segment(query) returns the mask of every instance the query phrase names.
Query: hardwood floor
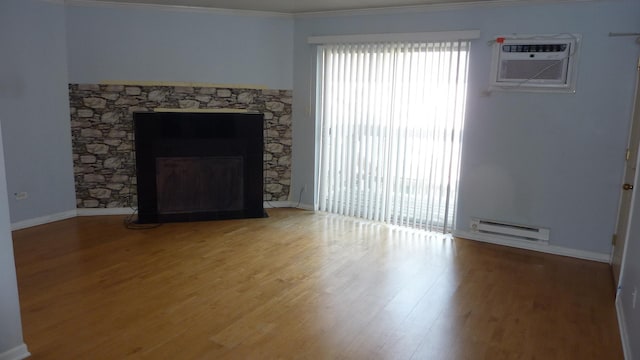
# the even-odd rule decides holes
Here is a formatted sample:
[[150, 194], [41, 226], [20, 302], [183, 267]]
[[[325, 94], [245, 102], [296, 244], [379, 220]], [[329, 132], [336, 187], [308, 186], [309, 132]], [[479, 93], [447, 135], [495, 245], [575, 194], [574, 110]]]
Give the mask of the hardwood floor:
[[272, 209], [269, 218], [229, 221], [167, 224], [151, 230], [126, 230], [119, 216], [76, 218], [13, 232], [25, 340], [35, 359], [482, 359], [621, 359], [622, 353], [615, 314], [612, 279], [608, 265], [422, 233], [331, 215], [291, 209]]

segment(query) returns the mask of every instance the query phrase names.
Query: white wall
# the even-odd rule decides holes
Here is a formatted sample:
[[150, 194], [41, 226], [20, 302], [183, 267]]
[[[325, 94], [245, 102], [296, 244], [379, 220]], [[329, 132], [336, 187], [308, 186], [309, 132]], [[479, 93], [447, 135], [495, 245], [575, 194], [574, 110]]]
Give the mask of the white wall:
[[14, 260], [13, 244], [10, 230], [8, 201], [6, 188], [4, 154], [2, 148], [2, 131], [0, 131], [0, 359], [16, 359], [28, 354], [26, 347], [23, 342], [22, 330]]
[[9, 194], [28, 191], [29, 199], [19, 201], [10, 195], [9, 202], [12, 223], [42, 217], [75, 209], [75, 201], [69, 119], [64, 13], [62, 5], [33, 0], [3, 0], [0, 4], [0, 46], [2, 53], [0, 60], [0, 119], [2, 126], [8, 188]]
[[[23, 342], [10, 223], [46, 216], [75, 209], [67, 88], [66, 55], [64, 16], [64, 8], [60, 5], [31, 0], [5, 0], [0, 2], [0, 46], [2, 53], [0, 60], [0, 122], [2, 129], [0, 136], [0, 359], [19, 359], [29, 355]], [[25, 191], [29, 193], [29, 199], [19, 201], [7, 196], [7, 189], [10, 194]]]
[[2, 148], [2, 132], [0, 129], [0, 359], [11, 359], [22, 358], [19, 354], [26, 355], [26, 347], [23, 342], [19, 303], [16, 278], [16, 271], [14, 261], [14, 256], [12, 239], [10, 230], [8, 201], [6, 188], [4, 154]]
[[[308, 36], [367, 33], [437, 31], [479, 29], [483, 38], [472, 42], [467, 114], [465, 127], [457, 229], [468, 229], [471, 216], [550, 227], [552, 245], [605, 254], [610, 253], [610, 240], [614, 227], [631, 106], [635, 67], [639, 49], [632, 38], [609, 38], [608, 32], [640, 31], [640, 3], [634, 0], [612, 1], [498, 7], [478, 6], [461, 10], [302, 18], [296, 18], [293, 121], [293, 193], [297, 194], [304, 184], [313, 185], [315, 118], [308, 110], [313, 108], [309, 92], [313, 69], [314, 48], [306, 43]], [[499, 34], [519, 33], [528, 34], [581, 32], [583, 39], [576, 94], [493, 93], [490, 97], [482, 94], [489, 84], [491, 53], [487, 42]], [[308, 190], [301, 201], [311, 205], [313, 192]]]
[[[13, 244], [10, 229], [10, 220], [5, 169], [5, 160], [2, 144], [2, 132], [0, 129], [0, 359], [10, 359], [23, 358], [19, 354], [26, 355], [26, 347], [23, 343], [22, 330], [14, 258]], [[5, 99], [0, 95], [0, 120], [4, 121], [5, 117], [4, 108]], [[0, 14], [5, 13], [7, 3], [0, 3]]]
[[209, 83], [261, 85], [276, 89], [292, 89], [293, 20], [289, 17], [274, 15], [243, 15], [205, 11], [165, 9], [146, 6], [112, 6], [91, 7], [81, 6], [67, 6], [67, 18], [69, 77], [70, 83], [97, 83], [105, 80], [205, 82]]

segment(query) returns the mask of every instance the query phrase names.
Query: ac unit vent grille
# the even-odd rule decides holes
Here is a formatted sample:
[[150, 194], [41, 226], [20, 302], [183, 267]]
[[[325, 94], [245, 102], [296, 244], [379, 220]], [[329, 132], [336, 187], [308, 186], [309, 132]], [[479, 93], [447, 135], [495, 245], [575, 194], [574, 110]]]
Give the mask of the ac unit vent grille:
[[527, 80], [532, 82], [549, 81], [554, 81], [561, 83], [564, 81], [562, 77], [567, 64], [560, 60], [539, 60], [535, 61], [531, 60], [503, 60], [501, 63], [501, 69], [500, 73], [503, 78], [514, 80]]

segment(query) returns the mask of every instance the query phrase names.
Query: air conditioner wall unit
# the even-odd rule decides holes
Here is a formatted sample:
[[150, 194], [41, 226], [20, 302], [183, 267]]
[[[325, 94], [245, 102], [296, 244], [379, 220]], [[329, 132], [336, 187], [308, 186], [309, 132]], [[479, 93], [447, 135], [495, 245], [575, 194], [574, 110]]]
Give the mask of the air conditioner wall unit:
[[575, 92], [576, 87], [577, 61], [581, 37], [579, 34], [563, 34], [559, 35], [525, 35], [499, 36], [495, 39], [493, 51], [493, 59], [491, 73], [491, 88], [497, 90]]

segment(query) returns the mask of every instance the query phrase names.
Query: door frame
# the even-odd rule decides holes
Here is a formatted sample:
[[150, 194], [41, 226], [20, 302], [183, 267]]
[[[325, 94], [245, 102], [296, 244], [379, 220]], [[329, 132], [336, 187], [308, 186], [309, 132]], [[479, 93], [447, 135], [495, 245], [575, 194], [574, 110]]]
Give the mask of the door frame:
[[[613, 246], [609, 262], [612, 270], [612, 275], [617, 298], [619, 286], [624, 274], [624, 269], [628, 244], [629, 231], [633, 214], [633, 205], [635, 201], [637, 191], [640, 191], [640, 175], [636, 172], [640, 171], [640, 141], [633, 150], [630, 146], [633, 134], [632, 133], [634, 125], [640, 127], [640, 56], [636, 65], [636, 82], [633, 97], [633, 106], [631, 116], [631, 122], [629, 126], [629, 136], [627, 142], [627, 154], [635, 152], [635, 159], [636, 174], [633, 180], [633, 189], [629, 202], [629, 207], [627, 215], [625, 234], [624, 238], [617, 238]], [[620, 197], [614, 232], [614, 236], [617, 236], [616, 232], [621, 218], [621, 209], [625, 190], [621, 187], [620, 192]], [[614, 260], [616, 257], [617, 251], [621, 251], [620, 256], [620, 267], [617, 279], [614, 267]], [[627, 168], [629, 159], [625, 161], [621, 185], [626, 183]], [[621, 242], [621, 245], [616, 244]]]

